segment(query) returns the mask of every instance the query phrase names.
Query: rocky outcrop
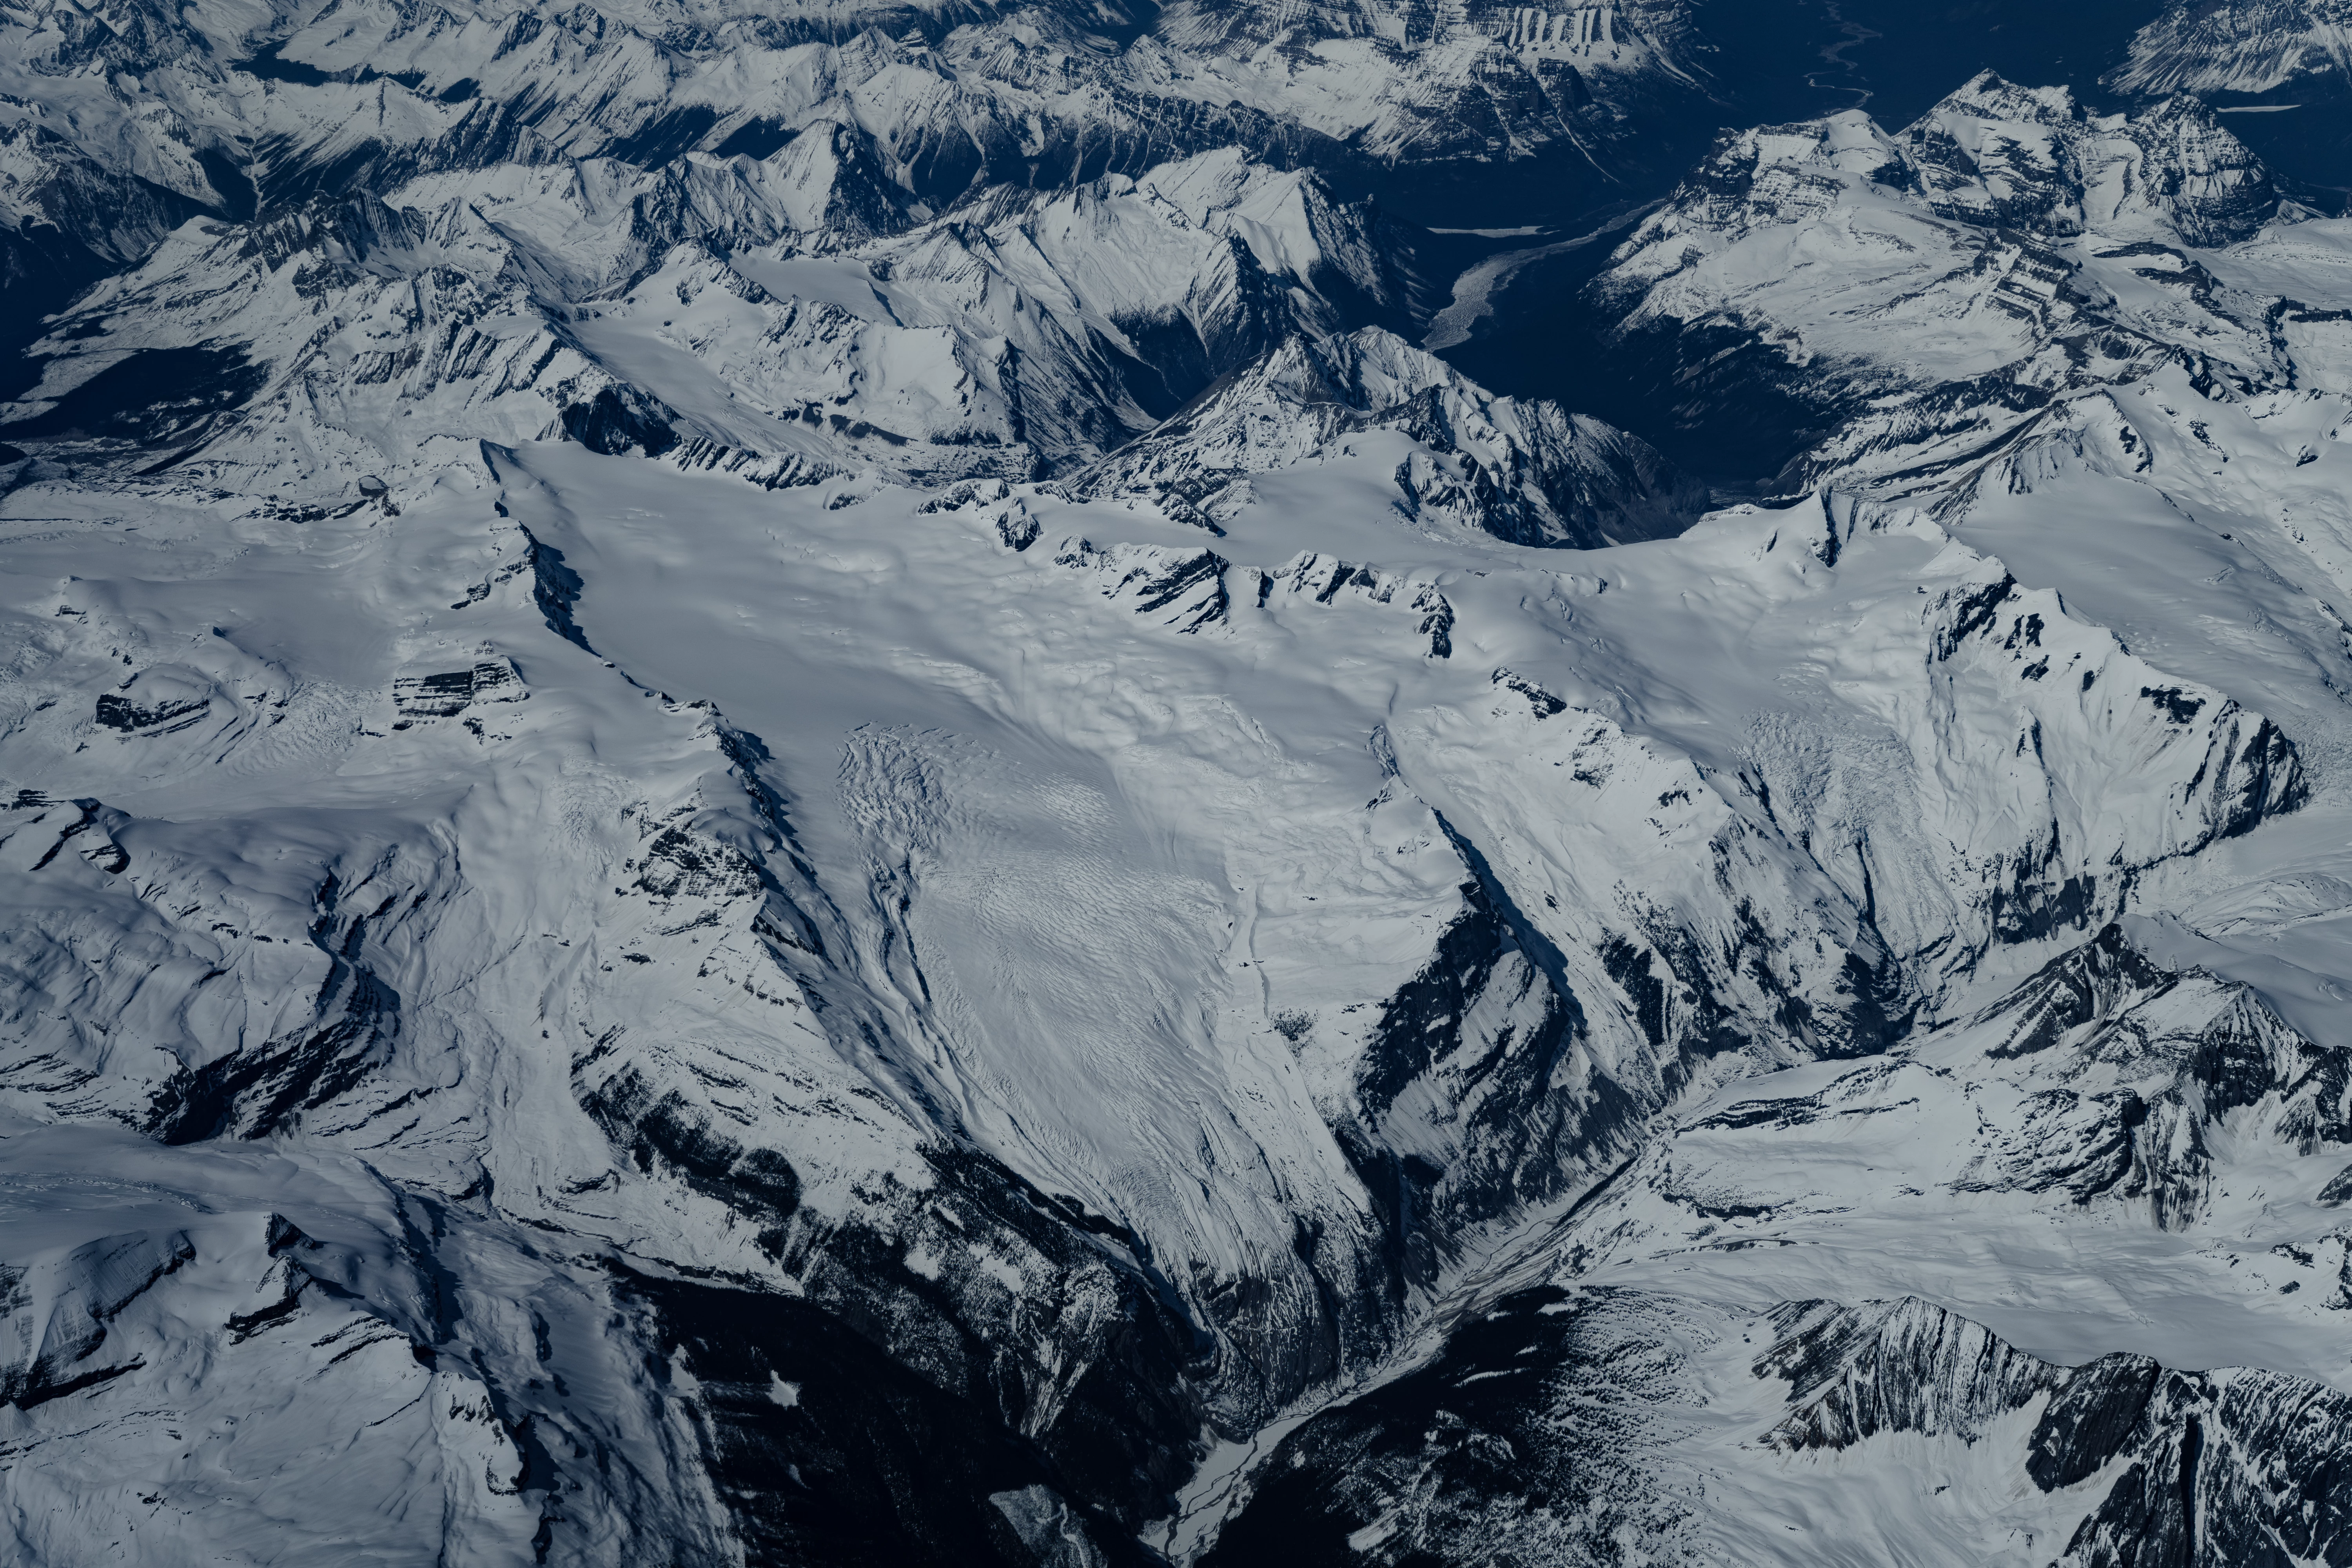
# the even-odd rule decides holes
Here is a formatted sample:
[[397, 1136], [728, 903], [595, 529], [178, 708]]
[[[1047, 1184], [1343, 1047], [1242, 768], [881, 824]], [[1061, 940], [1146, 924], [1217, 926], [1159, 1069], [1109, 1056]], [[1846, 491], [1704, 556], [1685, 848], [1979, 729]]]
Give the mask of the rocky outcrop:
[[1064, 489], [1085, 500], [1150, 500], [1171, 518], [1215, 531], [1252, 497], [1252, 477], [1313, 465], [1380, 432], [1411, 442], [1393, 475], [1399, 513], [1426, 527], [1471, 529], [1518, 544], [1576, 548], [1671, 535], [1696, 515], [1703, 498], [1643, 441], [1553, 404], [1495, 397], [1437, 360], [1378, 328], [1318, 340], [1296, 336], [1130, 446], [1071, 477]]
[[2159, 271], [2137, 257], [2178, 257], [2176, 281], [2191, 284], [2197, 269], [2184, 250], [2250, 241], [2281, 211], [2279, 193], [2264, 165], [2196, 99], [2176, 96], [2124, 116], [2090, 115], [2063, 89], [2025, 89], [1986, 72], [1900, 132], [1884, 131], [1859, 113], [1727, 135], [1663, 209], [1643, 223], [1585, 295], [1609, 323], [1607, 361], [1654, 406], [1644, 411], [1677, 432], [1727, 425], [1756, 462], [1780, 465], [1781, 482], [1808, 482], [1828, 474], [1898, 473], [1916, 483], [1980, 459], [2069, 393], [2179, 365], [2208, 384], [2223, 359], [2242, 384], [2294, 380], [2256, 307], [2199, 283], [2163, 301], [2120, 302]]
[[2352, 14], [2337, 0], [2224, 0], [2202, 4], [2176, 0], [2132, 37], [2125, 63], [2109, 76], [2113, 86], [2141, 94], [2233, 92], [2258, 95], [2296, 82], [2341, 72], [2352, 35]]
[[[1422, 305], [1406, 234], [1367, 202], [1341, 203], [1316, 175], [1277, 173], [1228, 151], [1059, 193], [1003, 190], [924, 225], [874, 182], [873, 154], [837, 125], [795, 140], [763, 162], [694, 155], [644, 172], [607, 160], [552, 170], [504, 166], [420, 177], [398, 193], [314, 199], [244, 226], [189, 232], [93, 296], [40, 346], [39, 377], [0, 426], [68, 462], [156, 459], [310, 493], [342, 484], [341, 473], [397, 474], [417, 458], [359, 430], [422, 416], [439, 432], [507, 446], [560, 436], [604, 455], [637, 455], [777, 488], [866, 469], [920, 483], [990, 475], [1023, 480], [1096, 458], [1296, 333], [1325, 334], [1372, 319], [1407, 326]], [[812, 265], [845, 283], [803, 298], [764, 286]], [[289, 456], [317, 449], [340, 455], [334, 479]], [[1612, 459], [1640, 476], [1637, 451]]]
[[[1543, 1288], [1506, 1296], [1455, 1330], [1434, 1358], [1405, 1377], [1318, 1415], [1283, 1439], [1252, 1500], [1224, 1524], [1206, 1562], [1483, 1563], [1498, 1549], [1529, 1559], [1611, 1563], [1635, 1540], [1650, 1561], [1717, 1562], [1724, 1551], [1789, 1549], [1788, 1531], [1866, 1552], [1896, 1537], [1866, 1506], [1834, 1522], [1770, 1507], [1749, 1539], [1708, 1520], [1734, 1496], [1760, 1500], [1792, 1455], [1816, 1480], [1898, 1451], [1909, 1474], [1958, 1481], [1979, 1467], [2028, 1499], [2037, 1559], [2076, 1568], [2124, 1563], [2325, 1559], [2345, 1530], [2341, 1459], [2352, 1400], [2314, 1381], [2252, 1371], [2173, 1372], [2145, 1357], [2115, 1354], [2069, 1368], [2024, 1353], [1979, 1325], [1923, 1301], [1784, 1304], [1752, 1321], [1662, 1296]], [[1676, 1432], [1752, 1413], [1759, 1384], [1787, 1413], [1700, 1470], [1664, 1458]], [[1963, 1563], [1979, 1543], [1964, 1536], [1927, 1547], [1924, 1562]]]
[[2112, 924], [2090, 943], [2061, 957], [1966, 1026], [1994, 1062], [2009, 1063], [2036, 1091], [2028, 1125], [2020, 1129], [1997, 1180], [2033, 1190], [2064, 1189], [2079, 1204], [2139, 1199], [2158, 1225], [2181, 1229], [2195, 1223], [2208, 1202], [2215, 1173], [2214, 1142], [2258, 1135], [2302, 1156], [2352, 1143], [2352, 1053], [2317, 1044], [2291, 1027], [2248, 989], [2200, 973], [2174, 974], [2149, 963]]
[[2044, 1492], [2087, 1485], [2102, 1495], [2055, 1558], [2065, 1568], [2119, 1563], [2326, 1557], [2352, 1519], [2341, 1496], [2342, 1448], [2352, 1420], [2352, 1399], [2310, 1381], [2242, 1369], [2201, 1373], [2172, 1372], [2144, 1357], [2116, 1354], [2068, 1369], [2018, 1352], [1977, 1325], [1913, 1300], [1859, 1310], [1809, 1304], [1781, 1308], [1771, 1320], [1780, 1337], [1756, 1372], [1786, 1379], [1801, 1407], [1770, 1434], [1774, 1444], [1791, 1449], [1847, 1447], [1885, 1432], [1981, 1440], [2002, 1415], [2037, 1411], [2023, 1453], [2008, 1458]]

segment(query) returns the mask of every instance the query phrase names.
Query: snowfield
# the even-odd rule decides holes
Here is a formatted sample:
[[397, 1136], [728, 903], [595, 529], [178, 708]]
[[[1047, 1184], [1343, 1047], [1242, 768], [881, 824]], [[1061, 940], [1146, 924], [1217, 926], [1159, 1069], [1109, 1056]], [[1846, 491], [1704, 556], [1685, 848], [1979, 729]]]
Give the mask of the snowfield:
[[[921, 174], [983, 124], [1036, 170], [1067, 128], [1205, 104], [1406, 159], [1537, 137], [1460, 108], [1473, 88], [1577, 138], [1638, 92], [1697, 90], [1681, 5], [1102, 16], [910, 11], [894, 40], [851, 15], [386, 10], [5, 13], [0, 191], [20, 240], [99, 177], [140, 181], [100, 276], [38, 323], [0, 439], [0, 1521], [27, 1563], [2055, 1563], [2352, 1562], [2352, 760], [2347, 225], [2297, 204], [2200, 103], [2177, 96], [2111, 117], [1986, 74], [1896, 132], [1855, 114], [1732, 133], [1617, 249], [1583, 299], [1704, 424], [1769, 382], [1831, 416], [1765, 497], [1714, 498], [1641, 435], [1549, 400], [1496, 395], [1433, 354], [1429, 237], [1238, 133], [1072, 179]], [[259, 210], [226, 207], [213, 130], [236, 122]]]

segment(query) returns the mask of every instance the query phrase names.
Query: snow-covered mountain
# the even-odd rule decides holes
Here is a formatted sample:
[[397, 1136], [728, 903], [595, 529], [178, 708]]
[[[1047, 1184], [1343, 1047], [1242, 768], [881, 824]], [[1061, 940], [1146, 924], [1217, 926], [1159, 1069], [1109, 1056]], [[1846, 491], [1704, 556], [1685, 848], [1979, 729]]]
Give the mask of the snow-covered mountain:
[[807, 134], [824, 143], [847, 133], [907, 198], [940, 209], [992, 184], [1064, 184], [1234, 145], [1286, 165], [1509, 160], [1556, 148], [1609, 163], [1633, 122], [1659, 104], [1698, 101], [1707, 89], [1687, 0], [1623, 0], [1558, 13], [1490, 5], [1038, 6], [804, 5], [769, 12], [721, 5], [551, 8], [526, 3], [146, 5], [103, 11], [47, 0], [0, 12], [0, 266], [10, 279], [52, 274], [79, 283], [147, 251], [170, 226], [201, 209], [231, 219], [364, 191], [383, 196], [412, 179], [509, 163], [557, 169], [592, 158], [652, 168], [690, 152], [762, 157]]
[[1702, 493], [1639, 438], [1549, 404], [1493, 397], [1442, 363], [1377, 327], [1318, 340], [1301, 334], [1213, 386], [1181, 413], [1076, 476], [1065, 491], [1097, 500], [1146, 498], [1163, 514], [1222, 532], [1216, 520], [1248, 503], [1254, 478], [1349, 456], [1385, 434], [1402, 438], [1407, 455], [1393, 477], [1399, 514], [1426, 526], [1471, 527], [1521, 544], [1589, 547], [1677, 532], [1701, 510]]
[[[1465, 245], [1342, 193], [1366, 162], [1527, 167], [1570, 143], [1617, 170], [1651, 115], [1707, 91], [1696, 11], [1665, 2], [1579, 10], [299, 7], [0, 11], [0, 164], [16, 349], [0, 451], [0, 1518], [28, 1563], [1985, 1563], [2345, 1562], [2352, 1169], [2352, 525], [2338, 461], [2352, 390], [2346, 224], [2300, 206], [2200, 101], [2174, 95], [2113, 116], [1985, 75], [1897, 132], [1859, 115], [1734, 132], [1623, 239], [1582, 300], [1658, 418], [1492, 393], [1421, 347]], [[1714, 496], [1663, 454], [1715, 433], [1778, 448], [1776, 495]]]
[[[25, 697], [8, 750], [16, 804], [10, 948], [22, 984], [5, 1083], [28, 1125], [122, 1125], [171, 1148], [250, 1147], [423, 1209], [349, 1264], [296, 1262], [457, 1366], [556, 1454], [543, 1492], [579, 1532], [686, 1530], [575, 1469], [620, 1390], [539, 1370], [540, 1342], [465, 1293], [587, 1293], [583, 1326], [633, 1274], [670, 1279], [680, 1321], [713, 1312], [713, 1279], [819, 1306], [1037, 1446], [1027, 1480], [1135, 1528], [1167, 1511], [1202, 1429], [1244, 1436], [1296, 1394], [1379, 1361], [1475, 1261], [1642, 1151], [1650, 1116], [1727, 1075], [1880, 1050], [1995, 952], [2081, 942], [2139, 874], [2294, 807], [2307, 788], [2290, 742], [2217, 693], [2158, 675], [1923, 521], [1895, 527], [1742, 512], [1591, 576], [1481, 533], [1400, 531], [1392, 475], [1418, 454], [1408, 431], [1383, 429], [1303, 470], [1261, 472], [1211, 551], [1185, 523], [1030, 487], [885, 494], [843, 508], [839, 482], [776, 492], [560, 441], [488, 455], [337, 516], [312, 516], [163, 476], [104, 491], [37, 479], [11, 501], [49, 518], [16, 552], [159, 548], [220, 563], [127, 597], [85, 573], [43, 572], [18, 604]], [[1706, 580], [1811, 648], [1760, 663], [1752, 648], [1654, 636]], [[719, 1340], [678, 1363], [697, 1380], [798, 1383], [812, 1347]], [[1823, 747], [1895, 744], [1867, 798], [1818, 798]], [[1875, 682], [1824, 661], [1860, 596], [1886, 602]], [[282, 1177], [281, 1222], [325, 1237], [362, 1198], [310, 1201]], [[494, 1288], [441, 1253], [475, 1227], [513, 1261]], [[1811, 664], [1823, 730], [1791, 733], [1775, 699]], [[1042, 657], [1025, 626], [1115, 654], [1101, 675]], [[625, 1398], [651, 1420], [688, 1385], [673, 1371]], [[674, 1490], [702, 1464], [688, 1444], [641, 1483]], [[2037, 753], [2005, 743], [2020, 702], [2043, 738]], [[415, 1328], [415, 1291], [457, 1295]], [[1343, 500], [1318, 520], [1296, 485]]]
[[[1316, 175], [1275, 174], [1229, 151], [1056, 194], [1003, 192], [915, 227], [845, 132], [826, 142], [806, 137], [762, 162], [690, 155], [652, 173], [609, 162], [422, 177], [392, 195], [329, 200], [238, 226], [191, 223], [142, 264], [84, 295], [32, 349], [42, 374], [0, 423], [16, 439], [64, 438], [48, 461], [134, 446], [251, 490], [316, 489], [325, 458], [335, 485], [446, 460], [433, 441], [527, 441], [566, 433], [592, 446], [801, 482], [861, 465], [917, 482], [992, 473], [1025, 479], [1100, 455], [1294, 332], [1324, 333], [1362, 318], [1411, 321], [1417, 295], [1399, 233], [1365, 205], [1336, 204]], [[202, 425], [122, 417], [126, 392], [138, 407], [158, 373], [187, 375], [218, 416]]]
[[1675, 1294], [1545, 1286], [1506, 1296], [1455, 1336], [1442, 1357], [1351, 1405], [1318, 1415], [1282, 1440], [1263, 1488], [1206, 1563], [1460, 1561], [1465, 1540], [1520, 1561], [1623, 1562], [1633, 1542], [1647, 1561], [1677, 1564], [1795, 1561], [2106, 1563], [2139, 1561], [2324, 1561], [2345, 1527], [2340, 1456], [2352, 1410], [2344, 1394], [2263, 1372], [2183, 1373], [2123, 1352], [2065, 1366], [2023, 1352], [1979, 1325], [1919, 1300], [1787, 1302], [1759, 1311]]
[[2336, 0], [2223, 0], [2216, 5], [2174, 0], [2130, 41], [2126, 61], [2115, 76], [2117, 85], [2141, 93], [2265, 93], [2297, 80], [2344, 73], [2352, 42], [2352, 10]]
[[[2330, 349], [2294, 329], [2332, 308], [2301, 299], [2334, 263], [2336, 225], [2296, 225], [2261, 163], [2194, 99], [2169, 99], [2132, 116], [2089, 116], [2062, 89], [2021, 89], [1986, 73], [1900, 132], [1887, 133], [1860, 113], [1730, 135], [1662, 210], [1646, 219], [1589, 292], [1612, 321], [1615, 353], [1673, 389], [1678, 424], [1767, 422], [1763, 442], [1800, 479], [1866, 464], [1904, 468], [1948, 463], [2042, 415], [2051, 400], [2180, 367], [2194, 378], [2287, 385], [2342, 379]], [[2210, 253], [2274, 255], [2283, 249], [2310, 261], [2225, 281], [2199, 258]]]

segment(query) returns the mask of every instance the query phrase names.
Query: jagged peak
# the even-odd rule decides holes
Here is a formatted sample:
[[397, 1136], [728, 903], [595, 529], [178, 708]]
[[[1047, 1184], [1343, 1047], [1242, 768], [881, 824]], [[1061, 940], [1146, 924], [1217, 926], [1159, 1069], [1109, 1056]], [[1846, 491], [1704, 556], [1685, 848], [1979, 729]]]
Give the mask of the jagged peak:
[[1402, 515], [1465, 526], [1522, 544], [1585, 546], [1677, 532], [1697, 510], [1697, 496], [1652, 447], [1622, 430], [1546, 401], [1497, 397], [1441, 360], [1382, 328], [1368, 327], [1326, 338], [1295, 333], [1128, 447], [1100, 460], [1069, 480], [1069, 493], [1092, 497], [1150, 495], [1174, 517], [1214, 530], [1249, 498], [1245, 476], [1336, 457], [1351, 436], [1376, 428], [1403, 436], [1418, 446], [1393, 475]]
[[2056, 126], [2080, 124], [2084, 113], [2070, 89], [2064, 86], [2030, 87], [2011, 82], [1989, 68], [1938, 101], [1906, 130], [1940, 122], [1953, 116]]
[[1368, 327], [1322, 339], [1295, 333], [1286, 339], [1243, 376], [1303, 400], [1338, 402], [1365, 413], [1391, 407], [1422, 393], [1440, 389], [1486, 403], [1492, 396], [1446, 363], [1381, 327]]

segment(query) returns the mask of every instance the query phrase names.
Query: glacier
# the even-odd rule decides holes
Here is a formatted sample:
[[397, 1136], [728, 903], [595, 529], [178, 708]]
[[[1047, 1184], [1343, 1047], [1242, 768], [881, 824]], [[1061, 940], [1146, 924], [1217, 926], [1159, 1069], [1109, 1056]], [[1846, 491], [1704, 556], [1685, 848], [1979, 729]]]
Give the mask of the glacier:
[[[2198, 95], [2278, 85], [2204, 36], [2258, 6], [2179, 8], [2114, 40], [2116, 102], [1979, 72], [1901, 127], [1855, 109], [1728, 131], [1653, 181], [1648, 166], [1740, 101], [1700, 5], [1502, 7], [83, 6], [45, 0], [0, 13], [0, 1521], [26, 1563], [1380, 1564], [2352, 1563], [2352, 1312], [2351, 542], [2352, 226]], [[1569, 254], [1595, 354], [1592, 399], [1490, 391], [1453, 362], [1515, 325]], [[2317, 72], [2326, 6], [2267, 22]], [[1529, 222], [1486, 222], [1516, 182]]]

